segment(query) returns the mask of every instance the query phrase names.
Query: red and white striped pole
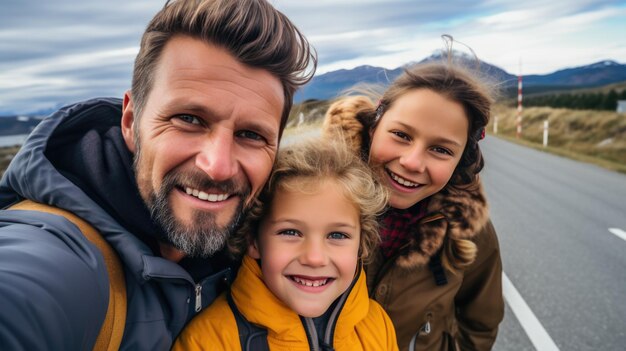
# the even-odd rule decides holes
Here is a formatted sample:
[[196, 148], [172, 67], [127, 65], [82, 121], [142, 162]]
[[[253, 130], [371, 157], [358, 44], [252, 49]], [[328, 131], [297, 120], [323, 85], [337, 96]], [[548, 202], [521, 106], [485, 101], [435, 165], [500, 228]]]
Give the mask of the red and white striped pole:
[[522, 134], [522, 78], [521, 74], [519, 75], [518, 76], [518, 94], [517, 98], [518, 102], [517, 111], [517, 120], [516, 138], [520, 138]]

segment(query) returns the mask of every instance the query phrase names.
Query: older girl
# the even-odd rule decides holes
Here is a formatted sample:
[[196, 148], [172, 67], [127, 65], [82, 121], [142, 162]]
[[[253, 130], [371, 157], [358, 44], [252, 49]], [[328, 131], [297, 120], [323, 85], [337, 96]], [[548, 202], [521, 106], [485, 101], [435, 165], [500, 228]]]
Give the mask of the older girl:
[[492, 101], [486, 89], [464, 69], [448, 64], [415, 65], [393, 82], [376, 105], [362, 95], [343, 98], [329, 107], [322, 132], [326, 138], [345, 138], [354, 146], [357, 152], [382, 174], [382, 182], [391, 191], [390, 208], [382, 218], [381, 243], [374, 255], [374, 260], [366, 267], [370, 296], [379, 302], [390, 316], [396, 329], [399, 346], [403, 350], [490, 350], [495, 340], [498, 326], [503, 317], [503, 301], [501, 287], [501, 262], [497, 237], [488, 216], [487, 204], [477, 175], [484, 165], [479, 145], [489, 118]]

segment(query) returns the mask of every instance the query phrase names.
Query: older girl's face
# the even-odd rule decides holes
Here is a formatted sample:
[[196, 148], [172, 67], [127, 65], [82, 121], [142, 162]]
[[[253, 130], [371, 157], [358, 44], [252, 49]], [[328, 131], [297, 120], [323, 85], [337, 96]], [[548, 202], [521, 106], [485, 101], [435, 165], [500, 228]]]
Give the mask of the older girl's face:
[[375, 167], [383, 167], [385, 172], [384, 181], [391, 192], [390, 205], [395, 208], [406, 209], [427, 197], [438, 192], [447, 184], [459, 162], [467, 142], [469, 123], [462, 105], [428, 89], [415, 89], [407, 92], [396, 100], [384, 114], [372, 134], [370, 152], [370, 164]]

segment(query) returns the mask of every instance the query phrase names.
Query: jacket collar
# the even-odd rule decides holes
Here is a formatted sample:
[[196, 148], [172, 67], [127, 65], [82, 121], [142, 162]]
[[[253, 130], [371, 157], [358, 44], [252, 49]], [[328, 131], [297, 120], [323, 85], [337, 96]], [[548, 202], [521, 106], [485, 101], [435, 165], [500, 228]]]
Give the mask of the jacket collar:
[[[415, 234], [411, 238], [404, 252], [397, 261], [400, 266], [407, 268], [416, 268], [426, 265], [434, 255], [440, 251], [446, 241], [463, 239], [472, 240], [488, 222], [488, 205], [480, 182], [476, 180], [475, 184], [459, 190], [449, 186], [431, 197], [428, 207], [428, 215], [422, 219], [416, 227]], [[453, 260], [453, 256], [447, 258]]]
[[[268, 329], [268, 336], [286, 342], [301, 343], [307, 340], [306, 333], [302, 321], [299, 316], [273, 294], [263, 283], [261, 270], [257, 261], [246, 255], [231, 290], [232, 298], [240, 311], [248, 321], [262, 326]], [[366, 317], [369, 309], [369, 302], [364, 271], [360, 269], [351, 288], [338, 316], [335, 316], [336, 324], [332, 315], [328, 325], [335, 324], [334, 337], [340, 339], [354, 332], [354, 326]]]

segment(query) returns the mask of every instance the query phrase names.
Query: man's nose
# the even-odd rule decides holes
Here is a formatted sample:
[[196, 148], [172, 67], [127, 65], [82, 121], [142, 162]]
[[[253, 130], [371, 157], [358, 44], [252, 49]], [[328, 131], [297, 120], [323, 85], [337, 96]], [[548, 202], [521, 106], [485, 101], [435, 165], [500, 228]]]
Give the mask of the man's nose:
[[213, 181], [222, 181], [227, 180], [235, 176], [238, 170], [238, 166], [235, 154], [235, 139], [231, 130], [226, 129], [212, 131], [211, 135], [204, 141], [201, 149], [196, 156], [195, 165], [209, 176]]

